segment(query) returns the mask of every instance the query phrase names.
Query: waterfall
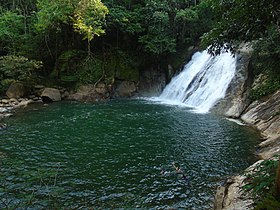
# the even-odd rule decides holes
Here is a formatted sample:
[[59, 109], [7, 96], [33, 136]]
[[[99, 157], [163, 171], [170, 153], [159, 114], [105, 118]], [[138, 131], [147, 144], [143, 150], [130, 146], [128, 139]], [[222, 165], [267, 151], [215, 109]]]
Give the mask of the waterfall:
[[231, 81], [235, 74], [236, 65], [236, 61], [234, 57], [229, 53], [223, 53], [217, 56], [211, 56], [206, 50], [202, 52], [198, 52], [194, 54], [191, 61], [186, 65], [181, 73], [174, 77], [171, 81], [165, 88], [162, 93], [159, 97], [158, 100], [168, 103], [182, 103], [187, 106], [193, 108], [196, 112], [203, 113], [207, 113], [217, 102], [219, 100], [225, 97], [226, 91]]

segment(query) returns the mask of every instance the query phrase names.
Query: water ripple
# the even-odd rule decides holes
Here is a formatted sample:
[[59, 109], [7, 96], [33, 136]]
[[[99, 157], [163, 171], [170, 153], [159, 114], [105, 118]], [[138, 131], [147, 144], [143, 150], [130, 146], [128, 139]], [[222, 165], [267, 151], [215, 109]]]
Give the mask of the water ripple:
[[[43, 107], [27, 114], [21, 112], [6, 122], [10, 126], [6, 131], [1, 133], [1, 144], [0, 149], [9, 155], [1, 160], [0, 178], [0, 196], [7, 198], [11, 205], [25, 208], [27, 203], [32, 203], [27, 208], [34, 209], [58, 208], [67, 209], [141, 208], [158, 209], [178, 208], [191, 209], [206, 209], [211, 207], [215, 187], [222, 178], [245, 168], [255, 159], [252, 155], [257, 137], [255, 133], [245, 127], [210, 114], [206, 115], [198, 115], [191, 113], [184, 107], [172, 107], [139, 100], [125, 100], [99, 104], [58, 103]], [[173, 163], [179, 167], [184, 175], [176, 172]]]

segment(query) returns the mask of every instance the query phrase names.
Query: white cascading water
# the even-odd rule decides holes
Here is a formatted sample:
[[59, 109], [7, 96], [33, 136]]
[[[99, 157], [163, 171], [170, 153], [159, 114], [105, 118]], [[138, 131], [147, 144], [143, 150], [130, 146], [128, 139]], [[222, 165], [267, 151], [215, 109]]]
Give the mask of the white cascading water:
[[211, 56], [206, 50], [202, 52], [198, 52], [194, 54], [191, 61], [186, 65], [181, 73], [173, 78], [169, 84], [167, 85], [158, 99], [167, 103], [180, 103], [190, 107], [194, 108], [196, 112], [203, 113], [207, 113], [217, 102], [219, 100], [225, 97], [226, 91], [229, 85], [235, 74], [236, 65], [236, 61], [234, 57], [229, 53], [223, 53], [217, 56]]

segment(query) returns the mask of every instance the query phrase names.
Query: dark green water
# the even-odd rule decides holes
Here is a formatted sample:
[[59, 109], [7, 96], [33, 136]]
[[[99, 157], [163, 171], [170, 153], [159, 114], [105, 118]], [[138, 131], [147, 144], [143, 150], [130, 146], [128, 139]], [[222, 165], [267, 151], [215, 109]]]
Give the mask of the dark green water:
[[[8, 207], [35, 209], [53, 209], [126, 208], [165, 209], [169, 207], [174, 208], [195, 209], [211, 209], [215, 188], [220, 181], [227, 176], [239, 172], [254, 161], [253, 152], [258, 138], [257, 134], [248, 128], [211, 114], [204, 115], [191, 113], [184, 108], [160, 105], [138, 100], [124, 100], [98, 104], [64, 103], [57, 103], [46, 106], [32, 107], [27, 110], [19, 112], [12, 118], [6, 121], [8, 128], [0, 132], [0, 151], [5, 152], [6, 156], [0, 158], [0, 209]], [[183, 179], [181, 174], [177, 174], [171, 162], [181, 167], [188, 179]]]

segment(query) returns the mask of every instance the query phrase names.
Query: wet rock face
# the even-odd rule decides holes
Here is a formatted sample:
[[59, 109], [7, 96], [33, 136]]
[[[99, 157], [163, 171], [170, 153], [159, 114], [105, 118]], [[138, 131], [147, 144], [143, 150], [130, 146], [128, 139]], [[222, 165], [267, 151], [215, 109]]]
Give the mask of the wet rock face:
[[268, 97], [267, 97], [265, 101], [256, 101], [250, 105], [246, 111], [241, 117], [242, 120], [249, 124], [253, 125], [259, 130], [267, 137], [269, 137], [280, 136], [280, 90]]
[[[246, 177], [242, 175], [237, 175], [239, 176], [234, 176], [227, 179], [223, 184], [223, 185], [218, 187], [216, 191], [214, 202], [214, 210], [249, 210], [254, 209], [254, 202], [251, 194], [247, 192], [244, 191], [243, 188], [246, 183]], [[245, 170], [249, 173], [254, 170], [254, 168], [262, 161], [259, 161], [254, 164]]]
[[[258, 154], [261, 159], [268, 159], [280, 154], [280, 90], [265, 98], [261, 101], [256, 101], [251, 104], [244, 112], [241, 117], [243, 121], [257, 128], [261, 133], [265, 139], [258, 147]], [[253, 202], [249, 196], [244, 194], [241, 188], [244, 183], [242, 180], [242, 176], [238, 176], [233, 179], [232, 183], [229, 183], [227, 180], [225, 185], [218, 187], [215, 198], [215, 210], [221, 209], [225, 210], [233, 209], [238, 210], [249, 209], [253, 209]], [[246, 170], [250, 170], [256, 166], [261, 161], [259, 161]]]
[[[166, 84], [166, 77], [164, 72], [158, 69], [153, 68], [150, 68], [143, 70], [140, 75], [139, 88], [139, 93], [141, 96], [145, 96], [147, 97], [160, 95]], [[172, 67], [169, 67], [170, 71], [172, 71], [171, 68]]]
[[253, 82], [253, 77], [251, 72], [250, 63], [251, 55], [250, 51], [244, 51], [237, 55], [236, 56], [236, 73], [233, 79], [228, 88], [227, 93], [224, 99], [223, 99], [214, 107], [213, 111], [220, 113], [228, 117], [235, 118], [239, 118], [240, 116], [250, 103], [249, 97], [249, 93], [250, 87]]
[[136, 86], [135, 82], [129, 81], [121, 81], [123, 82], [118, 82], [116, 85], [114, 95], [115, 98], [127, 98], [131, 97], [136, 93], [137, 89], [137, 84]]
[[266, 140], [259, 145], [259, 151], [258, 155], [263, 159], [267, 159], [280, 154], [280, 90], [270, 96], [266, 97], [264, 101], [256, 101], [250, 105], [243, 115], [241, 117], [242, 120], [247, 123], [254, 126], [259, 130], [260, 130], [262, 134]]

